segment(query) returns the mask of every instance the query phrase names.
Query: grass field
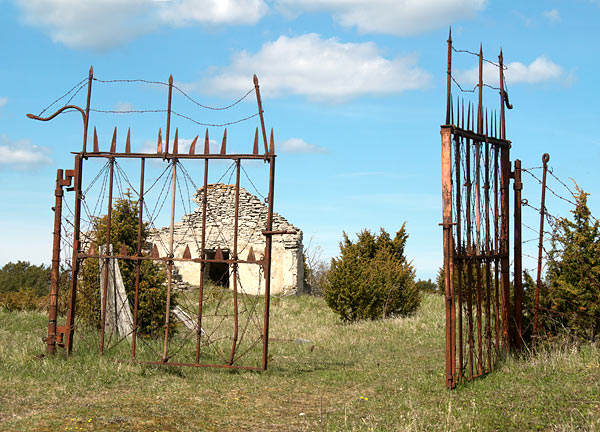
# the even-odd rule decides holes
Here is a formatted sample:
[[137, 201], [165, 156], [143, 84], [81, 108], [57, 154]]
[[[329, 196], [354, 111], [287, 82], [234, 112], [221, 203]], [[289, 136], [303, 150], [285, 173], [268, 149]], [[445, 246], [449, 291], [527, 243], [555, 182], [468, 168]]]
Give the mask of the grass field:
[[[45, 314], [0, 311], [0, 431], [196, 431], [200, 430], [231, 431], [239, 430], [268, 431], [307, 430], [311, 431], [480, 430], [600, 430], [600, 349], [598, 345], [558, 344], [533, 356], [507, 359], [487, 377], [465, 384], [450, 392], [444, 388], [444, 326], [442, 297], [426, 295], [418, 312], [412, 317], [348, 325], [340, 323], [321, 299], [307, 296], [274, 299], [272, 306], [270, 365], [265, 373], [188, 368], [156, 367], [134, 364], [123, 356], [98, 358], [97, 354], [81, 350], [68, 361], [62, 358], [40, 359], [47, 322]], [[311, 339], [311, 344], [283, 341], [298, 338]]]

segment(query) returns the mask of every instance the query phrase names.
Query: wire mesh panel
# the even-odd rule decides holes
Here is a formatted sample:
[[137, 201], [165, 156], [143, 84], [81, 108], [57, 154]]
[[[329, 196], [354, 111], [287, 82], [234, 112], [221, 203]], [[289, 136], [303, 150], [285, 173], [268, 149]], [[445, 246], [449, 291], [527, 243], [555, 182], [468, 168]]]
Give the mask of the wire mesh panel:
[[[84, 122], [83, 150], [75, 155], [75, 169], [57, 172], [53, 269], [47, 352], [54, 353], [57, 346], [81, 352], [97, 351], [102, 355], [131, 356], [135, 361], [158, 364], [226, 367], [264, 370], [267, 366], [272, 236], [293, 233], [286, 230], [273, 231], [273, 210], [275, 157], [273, 131], [268, 143], [265, 129], [258, 80], [254, 76], [254, 88], [235, 103], [223, 108], [212, 108], [198, 103], [173, 84], [134, 80], [96, 80], [91, 69], [89, 79], [73, 87], [71, 99], [87, 84], [88, 94], [86, 110], [68, 104], [49, 117], [29, 116], [46, 122], [66, 110], [79, 110]], [[167, 117], [164, 141], [160, 128], [155, 152], [132, 153], [130, 130], [124, 146], [118, 146], [116, 127], [108, 151], [102, 149], [94, 127], [92, 151], [87, 148], [88, 113], [109, 111], [90, 108], [91, 85], [94, 80], [104, 83], [140, 81], [168, 86]], [[173, 141], [169, 139], [171, 114], [203, 124], [170, 108], [173, 87], [201, 108], [220, 110], [234, 107], [253, 91], [257, 95], [258, 113], [227, 124], [234, 124], [259, 116], [262, 141], [256, 127], [253, 147], [242, 153], [228, 153], [226, 128], [219, 151], [212, 149], [207, 129], [203, 149], [196, 150], [198, 138], [186, 143], [185, 153], [176, 129]], [[63, 199], [65, 187], [74, 193], [74, 205]], [[246, 204], [253, 200], [255, 210], [248, 213]], [[63, 317], [67, 322], [62, 327], [57, 324]], [[182, 272], [190, 282], [183, 282]]]
[[[442, 126], [442, 161], [444, 252], [444, 272], [446, 303], [446, 384], [453, 389], [462, 378], [472, 379], [491, 371], [500, 355], [515, 344], [515, 317], [520, 315], [520, 310], [511, 308], [511, 290], [509, 276], [509, 211], [510, 143], [505, 137], [504, 106], [510, 107], [504, 89], [502, 52], [497, 65], [500, 75], [500, 114], [488, 113], [482, 105], [483, 81], [483, 55], [453, 49], [450, 37], [448, 43], [447, 115], [446, 124]], [[475, 104], [458, 97], [454, 103], [451, 92], [452, 82], [456, 82], [452, 75], [451, 62], [453, 51], [471, 53], [479, 58], [479, 100]], [[515, 288], [514, 297], [516, 301], [519, 293]]]

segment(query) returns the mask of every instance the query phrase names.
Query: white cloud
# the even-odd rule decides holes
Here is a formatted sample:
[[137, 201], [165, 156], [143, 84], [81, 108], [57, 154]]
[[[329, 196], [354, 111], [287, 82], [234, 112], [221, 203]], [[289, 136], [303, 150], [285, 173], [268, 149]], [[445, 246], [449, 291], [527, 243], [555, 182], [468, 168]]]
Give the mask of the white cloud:
[[0, 108], [1, 108], [6, 105], [7, 101], [8, 103], [8, 98], [6, 97], [0, 97]]
[[381, 56], [378, 47], [373, 43], [342, 43], [333, 38], [324, 40], [318, 35], [313, 33], [295, 37], [280, 36], [276, 41], [265, 43], [255, 55], [244, 51], [234, 54], [230, 66], [201, 83], [202, 87], [216, 93], [229, 93], [238, 94], [247, 90], [252, 84], [251, 78], [254, 72], [259, 76], [262, 93], [273, 97], [285, 94], [303, 95], [312, 100], [331, 102], [338, 102], [368, 94], [390, 94], [427, 87], [430, 81], [430, 75], [416, 66], [416, 56], [411, 56], [388, 59]]
[[41, 29], [55, 42], [61, 43], [73, 48], [83, 49], [106, 50], [127, 42], [137, 37], [157, 30], [162, 26], [179, 26], [195, 24], [254, 24], [267, 13], [268, 7], [263, 0], [176, 0], [165, 2], [144, 0], [15, 0], [23, 12], [25, 23]]
[[168, 2], [161, 2], [159, 9], [159, 16], [162, 22], [177, 26], [189, 25], [197, 23], [218, 24], [254, 24], [260, 20], [268, 11], [268, 7], [263, 0], [176, 0]]
[[[561, 66], [553, 62], [544, 56], [540, 56], [528, 65], [518, 62], [514, 62], [506, 64], [507, 68], [504, 74], [508, 84], [526, 83], [533, 84], [560, 78], [564, 72]], [[475, 85], [478, 81], [478, 68], [475, 67], [469, 70], [457, 71], [454, 75], [460, 84]], [[499, 75], [497, 67], [485, 62], [483, 75], [485, 83], [490, 85], [499, 86]]]
[[125, 102], [119, 101], [115, 104], [115, 108], [113, 108], [117, 111], [130, 111], [135, 110], [135, 109], [134, 105], [128, 102]]
[[276, 144], [276, 151], [280, 151], [284, 153], [308, 154], [312, 154], [327, 153], [327, 148], [317, 145], [308, 143], [300, 138], [291, 138], [287, 140]]
[[545, 11], [543, 13], [544, 17], [548, 19], [551, 23], [556, 23], [561, 21], [561, 17], [559, 12], [556, 8], [551, 10]]
[[35, 168], [44, 165], [52, 164], [51, 158], [49, 157], [50, 151], [48, 148], [38, 146], [31, 144], [30, 140], [26, 139], [15, 141], [10, 140], [6, 135], [0, 135], [0, 169], [5, 168], [20, 170], [26, 170]]
[[384, 33], [402, 36], [419, 34], [435, 28], [446, 27], [457, 20], [474, 18], [477, 12], [485, 8], [488, 0], [276, 0], [277, 6], [285, 12], [320, 11], [331, 12], [335, 20], [345, 27], [355, 27], [362, 33]]

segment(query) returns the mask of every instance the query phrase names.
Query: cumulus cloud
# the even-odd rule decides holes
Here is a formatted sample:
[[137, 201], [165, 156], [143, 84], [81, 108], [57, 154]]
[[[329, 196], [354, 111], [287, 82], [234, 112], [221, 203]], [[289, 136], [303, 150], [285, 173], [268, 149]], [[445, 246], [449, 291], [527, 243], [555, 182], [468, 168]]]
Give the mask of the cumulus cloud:
[[8, 98], [6, 97], [0, 97], [0, 108], [1, 108], [6, 105], [7, 101], [8, 103]]
[[318, 154], [327, 153], [327, 148], [314, 144], [308, 143], [300, 138], [291, 138], [285, 141], [277, 143], [276, 150], [284, 153], [307, 154]]
[[[139, 151], [141, 153], [156, 153], [157, 149], [157, 140], [145, 140], [143, 143]], [[180, 138], [178, 140], [178, 153], [188, 153], [190, 146], [194, 139]], [[211, 153], [218, 153], [220, 150], [220, 144], [216, 141], [210, 138], [209, 143], [209, 148]], [[196, 144], [196, 154], [202, 153], [204, 149], [204, 138], [200, 135]], [[174, 135], [170, 139], [170, 153], [172, 150]], [[165, 144], [165, 138], [163, 135], [163, 147]]]
[[[546, 56], [540, 56], [528, 65], [518, 62], [513, 62], [506, 64], [505, 76], [508, 84], [526, 83], [533, 84], [560, 78], [564, 72], [562, 67], [548, 59]], [[478, 68], [474, 67], [473, 69], [458, 71], [454, 74], [458, 81], [470, 85], [475, 85], [478, 81]], [[497, 67], [488, 63], [484, 63], [484, 82], [490, 85], [499, 86], [499, 76]]]
[[52, 163], [50, 156], [50, 149], [34, 145], [29, 140], [25, 139], [14, 141], [10, 140], [6, 135], [0, 135], [0, 169], [4, 168], [18, 170], [27, 170], [36, 168], [43, 165], [48, 165]]
[[559, 12], [556, 8], [551, 10], [545, 11], [543, 12], [543, 16], [549, 21], [553, 23], [556, 23], [561, 21], [561, 17]]
[[181, 26], [195, 24], [254, 24], [269, 10], [264, 0], [180, 0], [164, 1], [140, 0], [15, 0], [24, 14], [24, 21], [31, 26], [39, 28], [49, 35], [54, 42], [61, 43], [73, 48], [82, 49], [106, 50], [127, 42], [141, 35], [155, 31], [162, 26]]
[[289, 13], [295, 13], [309, 11], [323, 11], [332, 13], [335, 20], [345, 27], [356, 27], [361, 33], [384, 33], [402, 36], [419, 34], [435, 28], [446, 27], [457, 20], [474, 18], [477, 12], [485, 8], [488, 0], [277, 0], [276, 3], [279, 9]]
[[263, 94], [274, 97], [286, 94], [303, 95], [312, 100], [330, 102], [338, 102], [365, 95], [376, 95], [398, 93], [408, 90], [420, 89], [428, 86], [431, 76], [416, 66], [417, 60], [415, 56], [398, 57], [393, 59], [384, 58], [374, 43], [342, 43], [333, 38], [323, 39], [315, 33], [294, 37], [280, 36], [276, 41], [265, 43], [257, 53], [242, 51], [233, 55], [230, 65], [198, 84], [216, 93], [226, 93], [239, 94], [248, 89], [252, 84], [249, 78], [255, 72], [259, 77]]

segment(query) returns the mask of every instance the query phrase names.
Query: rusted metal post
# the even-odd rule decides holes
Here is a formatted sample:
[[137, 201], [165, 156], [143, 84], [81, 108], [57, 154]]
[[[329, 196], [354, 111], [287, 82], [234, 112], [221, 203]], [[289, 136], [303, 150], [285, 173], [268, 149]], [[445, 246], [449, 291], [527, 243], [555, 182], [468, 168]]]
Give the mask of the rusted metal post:
[[453, 300], [453, 269], [452, 206], [452, 175], [451, 170], [452, 148], [451, 144], [452, 134], [452, 128], [448, 125], [444, 125], [441, 129], [442, 147], [442, 173], [443, 235], [444, 263], [445, 299], [446, 319], [446, 386], [451, 389], [456, 385], [453, 372], [454, 366], [455, 341], [452, 340], [452, 327], [454, 323], [452, 321], [451, 311]]
[[[473, 377], [474, 359], [474, 343], [473, 308], [472, 304], [473, 292], [473, 250], [471, 207], [472, 186], [471, 175], [471, 142], [469, 138], [466, 139], [465, 159], [466, 181], [466, 222], [467, 226], [466, 239], [467, 244], [466, 247], [467, 255], [466, 262], [467, 304], [468, 348], [468, 358], [469, 362], [468, 367], [468, 378], [470, 381]], [[467, 130], [471, 131], [471, 105], [469, 104], [467, 115]], [[463, 122], [464, 120], [464, 111], [463, 113]]]
[[236, 176], [235, 193], [234, 216], [233, 260], [232, 268], [233, 280], [233, 291], [234, 325], [234, 330], [231, 353], [230, 356], [229, 364], [232, 365], [235, 359], [235, 355], [238, 339], [239, 327], [238, 304], [238, 289], [237, 285], [238, 273], [238, 234], [239, 212], [240, 175], [241, 162], [238, 158], [236, 161]]
[[171, 74], [168, 81], [168, 106], [167, 111], [166, 134], [166, 142], [164, 152], [165, 158], [169, 151], [169, 143], [170, 125], [171, 115], [172, 95], [173, 81], [173, 77]]
[[145, 160], [142, 156], [141, 160], [140, 177], [140, 190], [138, 202], [138, 230], [136, 254], [137, 259], [136, 262], [136, 275], [134, 301], [134, 325], [132, 339], [132, 358], [135, 359], [136, 353], [136, 343], [138, 327], [139, 288], [140, 282], [141, 259], [142, 254], [142, 241], [143, 219], [144, 197]]
[[89, 117], [93, 76], [93, 66], [89, 69], [88, 82], [88, 87], [86, 107], [84, 118], [84, 124], [82, 154], [75, 156], [75, 169], [74, 190], [75, 192], [73, 241], [72, 254], [72, 267], [70, 284], [69, 305], [67, 313], [66, 322], [65, 346], [66, 346], [68, 355], [72, 354], [73, 345], [74, 323], [76, 311], [76, 302], [79, 270], [80, 236], [81, 210], [81, 202], [83, 198], [81, 189], [82, 177], [82, 160], [86, 152]]
[[[510, 303], [510, 289], [509, 232], [509, 197], [510, 165], [509, 146], [502, 146], [500, 158], [501, 170], [501, 267], [501, 276], [503, 308], [503, 334], [505, 351], [509, 351], [512, 347], [512, 330], [514, 326], [512, 318], [513, 313]], [[501, 139], [506, 140], [505, 116], [504, 101], [505, 101], [503, 63], [503, 58], [502, 51], [500, 51], [499, 60], [500, 88], [500, 115]]]
[[451, 90], [452, 80], [451, 82], [452, 76], [452, 48], [451, 27], [449, 30], [449, 34], [447, 42], [448, 46], [448, 52], [447, 57], [448, 55], [447, 74], [447, 88], [446, 109], [446, 125], [449, 125], [451, 122]]
[[535, 308], [534, 311], [534, 320], [532, 344], [535, 349], [537, 340], [538, 328], [539, 305], [539, 301], [541, 285], [542, 260], [544, 228], [545, 206], [545, 194], [546, 186], [547, 164], [550, 158], [549, 154], [545, 153], [542, 157], [543, 166], [542, 189], [540, 211], [540, 225], [539, 232], [538, 255], [536, 286]]
[[514, 190], [514, 284], [514, 298], [515, 320], [516, 331], [515, 348], [520, 350], [523, 340], [522, 304], [523, 298], [522, 271], [522, 230], [521, 197], [522, 193], [521, 168], [521, 162], [518, 158], [514, 164], [514, 182], [513, 186]]
[[[105, 332], [106, 320], [107, 297], [108, 289], [108, 279], [110, 260], [109, 255], [111, 255], [110, 245], [111, 237], [112, 211], [113, 188], [114, 178], [114, 165], [115, 161], [114, 158], [110, 158], [109, 190], [108, 202], [106, 242], [104, 254], [105, 254], [104, 263], [104, 273], [103, 277], [104, 279], [101, 315], [100, 355], [102, 355], [104, 351]], [[114, 331], [115, 329], [110, 330]]]
[[63, 187], [62, 188], [63, 173], [63, 169], [58, 169], [57, 173], [55, 193], [54, 220], [53, 245], [51, 279], [49, 299], [49, 315], [48, 326], [47, 347], [46, 351], [48, 356], [55, 354], [56, 350], [57, 316], [58, 296], [59, 292], [60, 270], [60, 253], [61, 233], [62, 211]]
[[263, 138], [265, 155], [269, 153], [265, 126], [263, 114], [263, 110], [261, 97], [260, 92], [258, 79], [256, 75], [254, 75], [253, 80], [255, 87], [255, 91], [257, 100], [259, 116], [260, 117], [261, 129]]
[[179, 160], [176, 159], [172, 159], [172, 167], [171, 214], [169, 233], [169, 255], [167, 279], [167, 285], [165, 317], [164, 342], [163, 345], [163, 356], [162, 360], [165, 364], [168, 360], [168, 340], [169, 336], [170, 314], [171, 293], [172, 287], [172, 281], [174, 250], [174, 234], [175, 212], [176, 190], [177, 164]]
[[268, 201], [268, 211], [265, 238], [264, 272], [265, 282], [264, 312], [263, 339], [262, 370], [266, 370], [268, 365], [268, 348], [269, 326], [270, 298], [271, 272], [272, 229], [273, 225], [274, 193], [275, 167], [276, 156], [274, 146], [273, 130], [271, 130], [270, 146], [267, 160], [270, 165]]
[[[463, 256], [465, 252], [461, 239], [462, 227], [461, 190], [461, 154], [462, 138], [456, 135], [455, 140], [455, 162], [456, 188], [456, 243], [455, 248], [456, 252], [459, 256]], [[458, 326], [458, 373], [455, 380], [459, 382], [463, 375], [463, 339], [462, 316], [462, 294], [463, 272], [463, 260], [458, 260], [456, 264], [457, 268], [456, 271], [457, 275], [456, 280], [456, 301], [458, 310], [457, 321], [457, 326], [452, 326], [454, 330]], [[456, 341], [456, 336], [451, 336], [451, 340]]]
[[[207, 201], [208, 177], [209, 159], [205, 157], [204, 172], [204, 176], [202, 200], [202, 218], [201, 241], [201, 248], [200, 252], [201, 264], [200, 271], [199, 298], [197, 324], [196, 362], [199, 362], [201, 341], [203, 304], [204, 284], [205, 268], [206, 264], [204, 260], [206, 259], [205, 246], [206, 248], [206, 223]], [[208, 128], [206, 132], [204, 151], [204, 155], [208, 155], [209, 151], [209, 143]]]
[[[485, 178], [484, 185], [485, 225], [485, 238], [484, 253], [486, 257], [484, 261], [485, 277], [486, 299], [485, 310], [486, 308], [486, 330], [487, 352], [487, 371], [489, 372], [492, 367], [492, 345], [491, 314], [491, 280], [490, 257], [492, 248], [490, 243], [491, 239], [490, 234], [490, 199], [489, 195], [490, 183], [490, 145], [487, 141], [485, 144], [484, 161], [485, 167], [484, 174]], [[487, 113], [486, 114], [486, 128], [485, 133], [488, 137]]]

